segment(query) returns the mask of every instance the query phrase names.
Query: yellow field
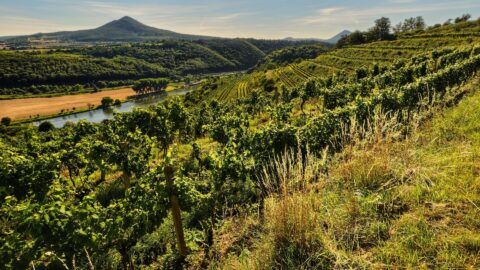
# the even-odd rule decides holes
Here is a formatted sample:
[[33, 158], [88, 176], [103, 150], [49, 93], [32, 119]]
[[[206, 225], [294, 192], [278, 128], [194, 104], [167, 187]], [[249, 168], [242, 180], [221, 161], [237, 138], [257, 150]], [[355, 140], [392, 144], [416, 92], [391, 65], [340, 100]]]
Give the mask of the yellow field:
[[7, 100], [0, 100], [0, 117], [9, 117], [13, 120], [18, 120], [38, 116], [36, 115], [44, 116], [59, 113], [63, 110], [66, 111], [71, 111], [74, 107], [76, 110], [88, 108], [89, 105], [99, 106], [102, 98], [108, 96], [114, 99], [124, 100], [128, 97], [136, 94], [131, 88], [123, 88], [121, 89], [111, 90], [94, 93], [80, 94], [46, 98], [31, 98]]

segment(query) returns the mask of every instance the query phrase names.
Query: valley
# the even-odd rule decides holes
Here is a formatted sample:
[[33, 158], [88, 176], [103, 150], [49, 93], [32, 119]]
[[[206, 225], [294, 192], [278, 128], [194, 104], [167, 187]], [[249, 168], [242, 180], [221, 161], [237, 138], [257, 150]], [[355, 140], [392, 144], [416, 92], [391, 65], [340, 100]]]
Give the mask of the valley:
[[[189, 35], [147, 26], [127, 16], [90, 30], [56, 32], [0, 39], [9, 47], [0, 53], [0, 172], [0, 264], [6, 269], [260, 269], [480, 269], [480, 122], [480, 20], [466, 14], [429, 27], [421, 16], [408, 18], [393, 26], [390, 18], [380, 17], [362, 31], [344, 31], [330, 39], [288, 39], [219, 38], [206, 35]], [[369, 13], [332, 7], [318, 10], [321, 21], [332, 13], [341, 16]], [[238, 13], [217, 19], [224, 23], [243, 15]], [[301, 20], [304, 27], [320, 19], [308, 17]], [[400, 1], [389, 5], [417, 5]]]

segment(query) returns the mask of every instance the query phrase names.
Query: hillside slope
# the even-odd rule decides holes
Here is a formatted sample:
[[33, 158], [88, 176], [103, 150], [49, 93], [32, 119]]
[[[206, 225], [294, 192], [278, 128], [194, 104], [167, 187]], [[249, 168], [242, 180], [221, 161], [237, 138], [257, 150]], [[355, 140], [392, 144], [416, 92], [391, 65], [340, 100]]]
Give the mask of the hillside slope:
[[[268, 71], [207, 81], [202, 91], [192, 91], [182, 98], [174, 97], [154, 106], [116, 114], [110, 120], [97, 123], [82, 121], [57, 129], [44, 122], [39, 127], [11, 124], [4, 118], [0, 127], [0, 236], [0, 263], [7, 269], [56, 269], [60, 268], [97, 269], [332, 269], [479, 268], [478, 206], [480, 202], [478, 178], [478, 94], [449, 113], [445, 109], [479, 88], [480, 44], [464, 44], [462, 39], [445, 39], [457, 46], [427, 50], [420, 55], [380, 66], [356, 69], [295, 87], [275, 89], [282, 82], [264, 79]], [[265, 91], [250, 92], [250, 75], [259, 80]], [[228, 88], [218, 82], [237, 87], [235, 91], [218, 91], [215, 87]], [[77, 51], [68, 56], [95, 58]], [[69, 65], [58, 70], [69, 72]], [[426, 122], [433, 115], [433, 122]]]
[[[228, 220], [218, 231], [216, 248], [222, 259], [214, 265], [222, 269], [269, 269], [277, 267], [284, 269], [300, 268], [305, 269], [404, 269], [475, 269], [480, 267], [480, 160], [477, 154], [480, 150], [479, 122], [480, 116], [480, 76], [476, 75], [470, 82], [459, 88], [452, 90], [453, 95], [442, 102], [453, 106], [464, 95], [468, 96], [456, 106], [445, 110], [439, 108], [423, 113], [423, 122], [414, 121], [411, 127], [413, 131], [408, 137], [400, 140], [402, 131], [396, 128], [397, 123], [386, 116], [376, 118], [368, 130], [360, 129], [358, 134], [352, 133], [354, 143], [328, 161], [309, 156], [304, 162], [307, 167], [302, 169], [294, 163], [295, 153], [283, 164], [279, 158], [276, 166], [283, 168], [271, 173], [287, 177], [283, 187], [283, 196], [270, 195], [266, 202], [264, 222], [257, 216], [238, 217]], [[319, 171], [327, 172], [318, 179]]]
[[[268, 80], [273, 80], [278, 90], [284, 87], [291, 88], [298, 87], [310, 80], [321, 80], [335, 75], [340, 76], [347, 74], [351, 74], [361, 67], [368, 69], [377, 66], [387, 66], [398, 60], [408, 59], [416, 55], [425, 54], [443, 48], [453, 48], [480, 44], [480, 20], [471, 22], [463, 22], [427, 30], [401, 34], [394, 41], [379, 41], [371, 43], [332, 50], [322, 54], [317, 57], [296, 63], [271, 67], [267, 71], [261, 70], [247, 74], [240, 78], [224, 78], [229, 83], [218, 82], [219, 86], [216, 91], [212, 91], [213, 96], [218, 97], [220, 93], [227, 92], [223, 96], [235, 99], [242, 96], [236, 94], [237, 89], [245, 82], [248, 86], [245, 92], [249, 93], [256, 89], [264, 88], [262, 83]], [[231, 83], [232, 79], [238, 83]]]
[[19, 95], [27, 93], [41, 93], [64, 92], [67, 87], [77, 84], [84, 86], [91, 85], [111, 84], [116, 81], [124, 81], [123, 85], [132, 84], [126, 80], [150, 77], [166, 77], [177, 78], [181, 76], [206, 73], [239, 71], [251, 68], [267, 54], [279, 48], [301, 45], [303, 43], [286, 41], [239, 39], [218, 39], [189, 41], [172, 39], [158, 42], [147, 42], [102, 46], [104, 45], [66, 49], [40, 51], [0, 51], [0, 94], [7, 95]]

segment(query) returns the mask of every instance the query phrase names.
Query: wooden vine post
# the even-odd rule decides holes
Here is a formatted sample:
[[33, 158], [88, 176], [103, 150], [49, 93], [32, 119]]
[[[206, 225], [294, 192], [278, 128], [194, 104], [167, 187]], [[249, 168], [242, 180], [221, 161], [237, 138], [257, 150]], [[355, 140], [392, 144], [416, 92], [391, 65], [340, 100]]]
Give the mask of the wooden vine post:
[[186, 245], [181, 217], [181, 212], [179, 202], [177, 195], [175, 191], [174, 182], [174, 169], [172, 165], [167, 162], [164, 167], [164, 171], [166, 182], [167, 187], [169, 191], [169, 200], [170, 198], [172, 216], [174, 224], [178, 248], [181, 256], [184, 258], [188, 255], [188, 250]]

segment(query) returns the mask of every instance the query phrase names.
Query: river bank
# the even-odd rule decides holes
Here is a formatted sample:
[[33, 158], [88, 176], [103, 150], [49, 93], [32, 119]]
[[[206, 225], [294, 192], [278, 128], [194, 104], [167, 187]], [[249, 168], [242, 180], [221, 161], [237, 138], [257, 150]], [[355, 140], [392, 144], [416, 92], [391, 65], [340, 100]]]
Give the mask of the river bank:
[[134, 90], [130, 88], [119, 89], [92, 93], [72, 95], [68, 95], [56, 97], [29, 98], [6, 100], [0, 100], [0, 117], [9, 117], [14, 121], [25, 120], [62, 114], [74, 113], [94, 108], [100, 105], [102, 98], [108, 96], [115, 100], [118, 99], [124, 101], [129, 97], [136, 94]]
[[107, 119], [113, 118], [115, 113], [129, 112], [136, 108], [142, 108], [151, 106], [164, 101], [170, 96], [175, 95], [184, 95], [192, 90], [190, 89], [178, 89], [161, 93], [154, 95], [141, 96], [129, 99], [118, 106], [113, 106], [107, 109], [104, 109], [100, 107], [93, 109], [69, 114], [55, 115], [48, 117], [43, 117], [25, 120], [21, 122], [30, 122], [34, 125], [38, 125], [44, 121], [50, 121], [55, 127], [60, 128], [64, 126], [67, 122], [75, 123], [81, 120], [86, 120], [93, 123], [97, 123]]

